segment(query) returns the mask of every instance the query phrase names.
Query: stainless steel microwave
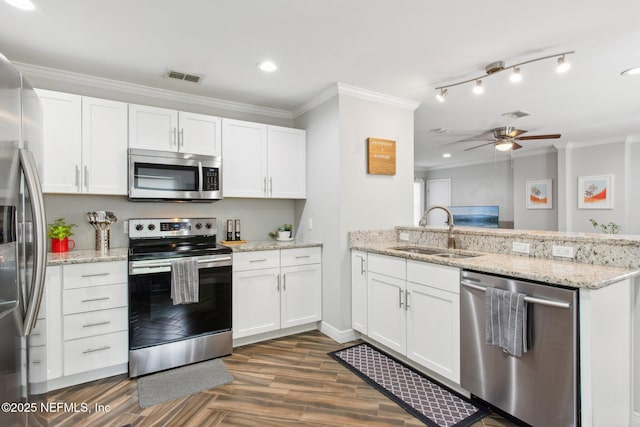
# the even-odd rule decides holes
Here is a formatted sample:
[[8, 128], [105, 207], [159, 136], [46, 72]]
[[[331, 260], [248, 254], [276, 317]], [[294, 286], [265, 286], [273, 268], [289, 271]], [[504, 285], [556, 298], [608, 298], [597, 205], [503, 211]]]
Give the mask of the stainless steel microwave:
[[136, 149], [129, 149], [128, 154], [129, 163], [128, 170], [128, 199], [133, 200], [192, 201], [213, 201], [222, 199], [222, 163], [220, 157], [199, 155], [184, 153]]

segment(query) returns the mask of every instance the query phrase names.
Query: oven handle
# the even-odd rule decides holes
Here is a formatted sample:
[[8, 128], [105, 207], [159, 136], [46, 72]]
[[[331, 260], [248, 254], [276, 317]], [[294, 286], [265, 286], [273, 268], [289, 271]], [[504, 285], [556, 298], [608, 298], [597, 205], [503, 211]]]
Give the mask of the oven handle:
[[[171, 260], [167, 260], [165, 261], [152, 262], [138, 261], [133, 261], [129, 263], [129, 274], [133, 275], [138, 274], [146, 274], [171, 271]], [[228, 255], [227, 257], [207, 258], [198, 259], [198, 269], [206, 268], [227, 266], [231, 265], [232, 257]]]

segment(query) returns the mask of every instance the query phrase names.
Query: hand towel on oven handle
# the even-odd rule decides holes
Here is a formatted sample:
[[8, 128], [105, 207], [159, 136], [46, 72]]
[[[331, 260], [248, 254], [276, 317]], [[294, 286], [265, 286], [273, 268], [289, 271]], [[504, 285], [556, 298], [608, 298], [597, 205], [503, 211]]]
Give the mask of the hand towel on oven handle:
[[180, 258], [171, 261], [171, 297], [173, 305], [193, 303], [199, 302], [199, 282], [198, 261], [194, 256], [189, 258]]
[[527, 320], [527, 304], [525, 300], [526, 295], [516, 292], [487, 287], [485, 297], [486, 344], [498, 346], [512, 356], [519, 357], [528, 351]]

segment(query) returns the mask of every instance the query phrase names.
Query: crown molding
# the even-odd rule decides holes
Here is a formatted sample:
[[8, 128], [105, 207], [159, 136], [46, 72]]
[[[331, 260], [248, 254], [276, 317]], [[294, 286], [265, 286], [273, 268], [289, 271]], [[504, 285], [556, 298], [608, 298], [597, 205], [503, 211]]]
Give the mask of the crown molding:
[[413, 111], [420, 105], [420, 102], [405, 99], [353, 86], [338, 82], [323, 91], [297, 108], [293, 112], [293, 117], [296, 118], [304, 114], [337, 95], [345, 95], [392, 106]]
[[286, 119], [295, 118], [291, 111], [273, 108], [265, 107], [208, 97], [188, 94], [131, 83], [51, 68], [18, 62], [13, 62], [14, 66], [27, 77], [31, 76], [65, 83], [81, 85], [95, 88], [115, 91], [177, 102], [181, 102], [239, 112]]

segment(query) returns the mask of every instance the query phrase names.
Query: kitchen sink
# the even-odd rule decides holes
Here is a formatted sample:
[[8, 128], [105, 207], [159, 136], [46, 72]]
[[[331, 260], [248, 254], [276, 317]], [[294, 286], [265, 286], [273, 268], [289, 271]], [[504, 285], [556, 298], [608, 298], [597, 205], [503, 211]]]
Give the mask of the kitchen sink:
[[440, 249], [425, 248], [413, 247], [395, 247], [390, 249], [406, 252], [419, 254], [426, 255], [432, 255], [444, 258], [450, 258], [454, 259], [465, 258], [469, 258], [479, 256], [475, 254], [466, 254], [450, 252], [446, 252], [446, 250]]

